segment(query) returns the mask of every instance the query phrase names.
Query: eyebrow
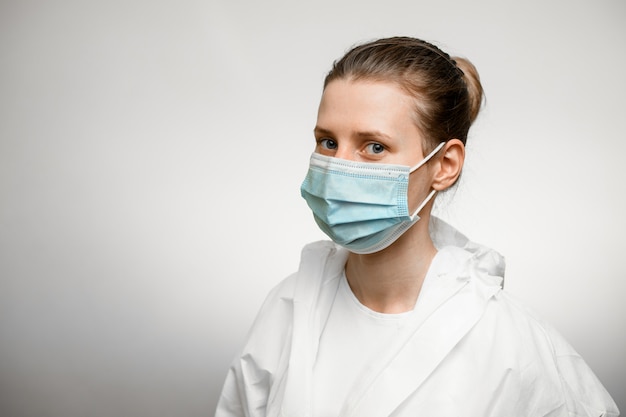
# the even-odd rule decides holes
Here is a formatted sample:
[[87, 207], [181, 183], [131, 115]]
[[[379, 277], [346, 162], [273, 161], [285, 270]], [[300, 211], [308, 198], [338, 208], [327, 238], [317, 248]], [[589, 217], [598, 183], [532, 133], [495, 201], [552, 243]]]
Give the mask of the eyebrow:
[[315, 126], [314, 130], [314, 134], [316, 135], [325, 136], [333, 136], [332, 132], [326, 129], [319, 127], [320, 126]]
[[[374, 139], [378, 138], [383, 139], [391, 139], [391, 136], [379, 131], [373, 130], [371, 131], [358, 131], [355, 135], [360, 138], [370, 139]], [[318, 126], [314, 127], [314, 132], [316, 135], [327, 136], [334, 136], [332, 131]]]

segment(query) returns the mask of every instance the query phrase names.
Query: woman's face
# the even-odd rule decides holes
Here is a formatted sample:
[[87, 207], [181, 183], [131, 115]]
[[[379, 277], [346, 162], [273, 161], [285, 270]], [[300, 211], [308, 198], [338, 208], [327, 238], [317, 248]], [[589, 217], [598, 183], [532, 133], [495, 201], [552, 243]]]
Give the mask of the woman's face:
[[[343, 159], [365, 162], [375, 162], [413, 166], [421, 162], [424, 157], [422, 149], [423, 138], [413, 119], [413, 99], [399, 87], [392, 83], [365, 80], [354, 81], [339, 79], [330, 82], [324, 90], [318, 112], [317, 124], [314, 131], [316, 140], [316, 153]], [[409, 185], [409, 204], [411, 211], [423, 200], [430, 190], [431, 181], [427, 165], [411, 174]]]

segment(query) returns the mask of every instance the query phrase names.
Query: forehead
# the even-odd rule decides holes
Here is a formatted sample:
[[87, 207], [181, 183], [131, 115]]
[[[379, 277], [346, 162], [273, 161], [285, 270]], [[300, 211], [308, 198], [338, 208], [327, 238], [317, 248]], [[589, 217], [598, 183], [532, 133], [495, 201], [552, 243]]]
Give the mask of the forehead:
[[400, 87], [394, 83], [381, 81], [335, 79], [326, 86], [321, 99], [318, 114], [318, 126], [323, 128], [332, 129], [339, 127], [344, 128], [388, 131], [386, 130], [405, 129], [416, 130], [413, 117], [413, 99]]
[[320, 106], [329, 105], [336, 107], [350, 107], [363, 108], [370, 107], [379, 109], [389, 107], [407, 106], [410, 108], [412, 99], [403, 89], [396, 84], [392, 82], [369, 80], [336, 79], [330, 82], [324, 90], [321, 101]]

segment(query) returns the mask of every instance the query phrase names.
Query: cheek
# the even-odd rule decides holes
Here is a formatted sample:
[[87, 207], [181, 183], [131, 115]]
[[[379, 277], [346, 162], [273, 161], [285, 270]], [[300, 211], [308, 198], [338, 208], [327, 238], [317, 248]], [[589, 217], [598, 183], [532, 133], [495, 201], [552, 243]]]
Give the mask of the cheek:
[[409, 182], [408, 193], [409, 210], [412, 214], [418, 206], [425, 200], [432, 189], [432, 182], [431, 173], [427, 166], [423, 166], [413, 173], [411, 174]]

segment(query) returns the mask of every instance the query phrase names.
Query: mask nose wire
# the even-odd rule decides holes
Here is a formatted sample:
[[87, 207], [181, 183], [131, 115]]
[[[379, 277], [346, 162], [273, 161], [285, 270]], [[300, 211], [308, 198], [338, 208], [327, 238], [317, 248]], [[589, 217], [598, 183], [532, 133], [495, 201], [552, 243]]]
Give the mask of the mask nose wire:
[[[410, 169], [410, 173], [412, 173], [428, 162], [435, 155], [442, 149], [446, 142], [442, 142], [432, 151], [420, 162], [414, 166]], [[433, 198], [437, 191], [433, 189], [423, 201], [417, 208], [411, 216], [412, 221], [429, 201]]]

